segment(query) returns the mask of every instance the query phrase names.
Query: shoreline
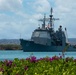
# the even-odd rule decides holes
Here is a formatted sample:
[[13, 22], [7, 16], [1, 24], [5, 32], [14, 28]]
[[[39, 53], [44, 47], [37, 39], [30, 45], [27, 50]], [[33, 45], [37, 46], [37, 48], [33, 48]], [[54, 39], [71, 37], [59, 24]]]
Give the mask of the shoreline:
[[0, 44], [0, 50], [22, 50], [21, 45], [15, 44]]

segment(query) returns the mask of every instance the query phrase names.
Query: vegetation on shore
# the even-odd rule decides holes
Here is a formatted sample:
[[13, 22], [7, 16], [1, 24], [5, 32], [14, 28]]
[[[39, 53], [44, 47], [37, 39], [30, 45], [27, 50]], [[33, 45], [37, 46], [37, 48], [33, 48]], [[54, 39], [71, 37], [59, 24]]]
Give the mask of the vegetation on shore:
[[58, 57], [59, 56], [54, 56], [50, 58], [51, 57], [47, 57], [38, 59], [37, 60], [35, 56], [31, 56], [31, 57], [24, 59], [20, 59], [16, 58], [12, 61], [8, 60], [2, 61], [0, 61], [0, 71], [1, 75], [76, 75], [76, 65], [75, 67], [76, 63], [76, 59], [71, 58], [67, 57], [68, 58], [62, 58], [62, 56]]
[[16, 44], [0, 44], [0, 50], [21, 50], [21, 46]]

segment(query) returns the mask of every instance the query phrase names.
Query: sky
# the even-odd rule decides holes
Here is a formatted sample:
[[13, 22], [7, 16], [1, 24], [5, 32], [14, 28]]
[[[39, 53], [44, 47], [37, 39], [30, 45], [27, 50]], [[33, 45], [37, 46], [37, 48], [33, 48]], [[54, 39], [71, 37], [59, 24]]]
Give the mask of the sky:
[[27, 39], [31, 38], [31, 35], [34, 30], [42, 23], [38, 21], [39, 19], [43, 18], [44, 14], [46, 14], [46, 17], [49, 17], [50, 13], [51, 6], [53, 9], [53, 14], [55, 18], [59, 18], [59, 20], [54, 22], [54, 27], [56, 31], [61, 24], [63, 28], [63, 31], [66, 26], [67, 30], [68, 38], [76, 38], [76, 0], [0, 0], [0, 39], [18, 39], [22, 38]]

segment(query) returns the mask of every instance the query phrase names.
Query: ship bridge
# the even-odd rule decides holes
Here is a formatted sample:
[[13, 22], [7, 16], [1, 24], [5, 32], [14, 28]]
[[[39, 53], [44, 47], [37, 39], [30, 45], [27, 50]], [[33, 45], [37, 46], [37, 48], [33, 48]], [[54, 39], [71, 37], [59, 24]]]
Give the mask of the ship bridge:
[[35, 30], [32, 35], [31, 40], [32, 40], [36, 43], [46, 45], [51, 45], [51, 39], [49, 31], [45, 30]]

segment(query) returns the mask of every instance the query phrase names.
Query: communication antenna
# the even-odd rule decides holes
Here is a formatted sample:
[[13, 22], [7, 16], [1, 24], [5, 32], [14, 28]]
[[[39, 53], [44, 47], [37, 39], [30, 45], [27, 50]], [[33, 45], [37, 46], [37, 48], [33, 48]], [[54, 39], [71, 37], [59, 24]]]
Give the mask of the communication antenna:
[[53, 14], [53, 9], [51, 7], [51, 11], [50, 20], [50, 27], [54, 28], [54, 22], [55, 20], [59, 20], [59, 18], [53, 18], [52, 12]]
[[45, 22], [48, 21], [50, 22], [50, 27], [53, 28], [54, 28], [54, 22], [55, 20], [59, 20], [59, 18], [53, 18], [53, 14], [51, 13], [53, 13], [53, 9], [51, 7], [50, 13], [51, 11], [50, 18], [46, 18], [46, 15], [44, 13], [44, 18], [43, 19], [39, 19], [38, 21], [42, 21], [43, 23], [42, 28], [45, 28]]
[[68, 38], [67, 29], [65, 27], [65, 32], [66, 38], [66, 42], [69, 43]]
[[20, 34], [20, 40], [21, 38], [21, 32]]

